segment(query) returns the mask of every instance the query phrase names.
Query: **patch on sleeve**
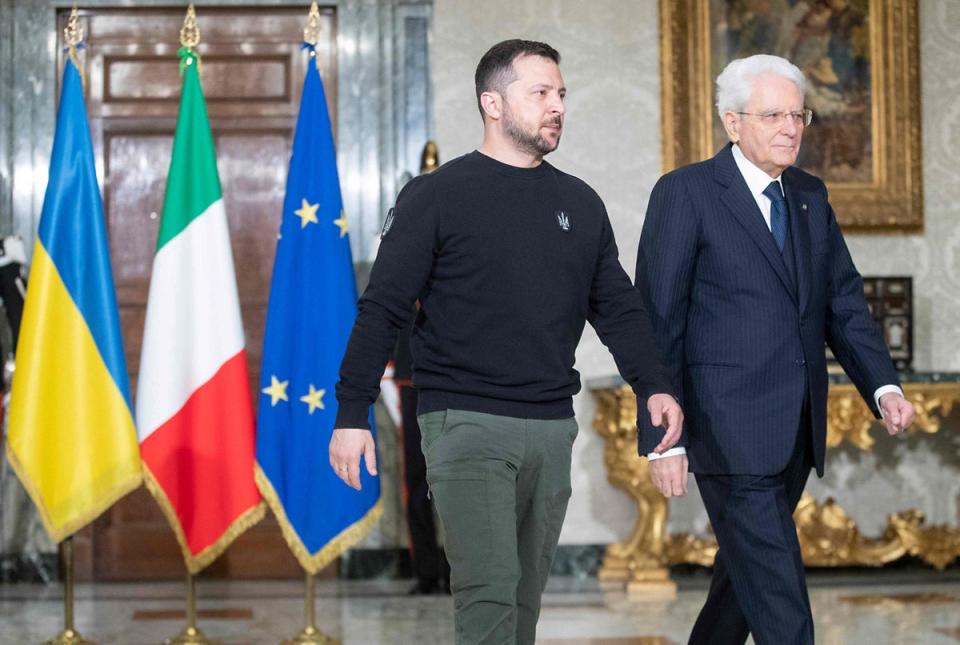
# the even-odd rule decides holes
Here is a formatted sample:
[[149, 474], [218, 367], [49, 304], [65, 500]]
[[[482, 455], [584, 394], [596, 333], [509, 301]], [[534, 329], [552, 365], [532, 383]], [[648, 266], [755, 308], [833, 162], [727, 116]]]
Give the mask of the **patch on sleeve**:
[[390, 208], [388, 212], [384, 221], [380, 236], [381, 241], [389, 233], [393, 225], [395, 217], [395, 208]]

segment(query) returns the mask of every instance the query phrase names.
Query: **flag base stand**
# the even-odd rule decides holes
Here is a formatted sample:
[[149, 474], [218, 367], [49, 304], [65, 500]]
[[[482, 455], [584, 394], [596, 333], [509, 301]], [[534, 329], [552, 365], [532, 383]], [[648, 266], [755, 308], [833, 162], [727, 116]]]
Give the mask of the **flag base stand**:
[[61, 542], [61, 559], [64, 575], [64, 629], [54, 638], [44, 642], [44, 645], [97, 645], [93, 642], [85, 639], [74, 629], [74, 578], [73, 537], [69, 536]]
[[196, 604], [195, 581], [193, 574], [187, 572], [187, 625], [175, 638], [164, 641], [164, 645], [219, 645], [217, 641], [210, 640], [206, 636], [200, 629], [196, 627]]
[[92, 642], [85, 639], [77, 632], [73, 629], [65, 629], [52, 639], [44, 642], [43, 645], [96, 645]]
[[315, 624], [315, 579], [313, 574], [308, 572], [306, 576], [305, 611], [306, 621], [306, 626], [295, 638], [283, 641], [281, 645], [341, 645], [341, 641], [328, 636], [318, 630]]
[[218, 641], [213, 641], [207, 638], [205, 634], [199, 629], [193, 626], [187, 626], [177, 637], [165, 641], [165, 645], [215, 645]]
[[319, 631], [314, 627], [310, 626], [305, 628], [302, 632], [292, 639], [283, 641], [281, 645], [340, 645], [341, 641], [328, 636]]

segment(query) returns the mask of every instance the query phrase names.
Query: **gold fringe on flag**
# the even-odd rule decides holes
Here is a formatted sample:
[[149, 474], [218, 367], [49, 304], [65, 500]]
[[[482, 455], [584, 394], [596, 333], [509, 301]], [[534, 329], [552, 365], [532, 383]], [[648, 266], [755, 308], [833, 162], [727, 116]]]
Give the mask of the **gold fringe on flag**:
[[306, 572], [316, 574], [366, 536], [372, 527], [383, 515], [383, 501], [382, 496], [361, 519], [346, 528], [315, 554], [311, 555], [287, 517], [280, 499], [267, 476], [257, 463], [255, 467], [255, 479], [262, 495], [278, 520], [283, 535], [291, 550]]
[[237, 537], [260, 521], [265, 516], [266, 506], [262, 501], [258, 503], [238, 516], [219, 537], [216, 541], [195, 555], [191, 552], [179, 519], [165, 492], [145, 462], [143, 466], [144, 476], [144, 484], [154, 497], [172, 528], [181, 549], [188, 572], [194, 574], [205, 568], [224, 552]]

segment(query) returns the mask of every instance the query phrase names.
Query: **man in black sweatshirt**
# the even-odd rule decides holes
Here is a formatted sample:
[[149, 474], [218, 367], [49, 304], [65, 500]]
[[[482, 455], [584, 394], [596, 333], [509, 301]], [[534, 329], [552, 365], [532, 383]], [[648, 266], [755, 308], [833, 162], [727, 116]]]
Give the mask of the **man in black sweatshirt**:
[[[427, 477], [445, 533], [454, 599], [457, 643], [534, 643], [541, 594], [549, 572], [570, 493], [570, 452], [577, 430], [571, 397], [581, 389], [574, 353], [588, 319], [614, 356], [620, 372], [646, 406], [659, 438], [657, 452], [669, 449], [681, 438], [682, 414], [657, 354], [651, 325], [641, 298], [620, 265], [613, 232], [602, 201], [588, 185], [542, 161], [559, 143], [563, 124], [565, 91], [556, 50], [543, 43], [511, 39], [494, 46], [482, 58], [476, 71], [476, 92], [485, 130], [482, 147], [406, 184], [384, 225], [381, 244], [342, 364], [337, 390], [338, 416], [330, 447], [330, 464], [344, 481], [358, 489], [361, 456], [371, 474], [376, 472], [375, 446], [367, 425], [367, 411], [377, 396], [380, 376], [415, 300], [421, 301], [411, 341]], [[675, 477], [676, 495], [685, 492], [686, 477]]]

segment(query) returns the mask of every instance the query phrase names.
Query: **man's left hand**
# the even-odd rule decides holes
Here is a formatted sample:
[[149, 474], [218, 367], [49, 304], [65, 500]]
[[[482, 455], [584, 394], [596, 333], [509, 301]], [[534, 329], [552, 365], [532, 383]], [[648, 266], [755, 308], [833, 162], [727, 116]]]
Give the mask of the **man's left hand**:
[[659, 491], [666, 497], [677, 497], [686, 495], [688, 490], [688, 458], [686, 454], [682, 454], [649, 461], [648, 469], [652, 480]]
[[896, 435], [902, 433], [912, 424], [915, 414], [914, 407], [912, 403], [896, 392], [889, 392], [880, 397], [879, 403], [882, 416], [882, 421], [887, 430], [890, 435]]

